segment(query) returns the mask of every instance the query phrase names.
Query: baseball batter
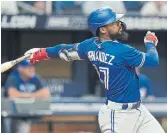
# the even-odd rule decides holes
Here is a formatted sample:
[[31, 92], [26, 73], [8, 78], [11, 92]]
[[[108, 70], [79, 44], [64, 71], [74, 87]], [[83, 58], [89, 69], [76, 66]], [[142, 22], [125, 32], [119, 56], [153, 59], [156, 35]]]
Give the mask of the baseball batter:
[[110, 7], [104, 7], [96, 10], [91, 13], [88, 18], [88, 24], [89, 28], [95, 37], [89, 39], [79, 43], [71, 44], [63, 44], [57, 45], [53, 47], [43, 48], [36, 48], [29, 50], [25, 54], [33, 53], [30, 59], [31, 63], [34, 63], [41, 60], [54, 58], [55, 57], [59, 57], [64, 60], [69, 61], [76, 60], [89, 59], [97, 71], [97, 72], [102, 83], [104, 83], [107, 94], [107, 98], [106, 102], [102, 107], [98, 115], [99, 125], [102, 133], [165, 133], [160, 125], [157, 121], [143, 105], [141, 104], [139, 88], [139, 82], [138, 77], [135, 70], [135, 67], [154, 67], [158, 65], [159, 61], [158, 54], [156, 48], [158, 40], [154, 33], [148, 31], [144, 39], [144, 41], [147, 52], [141, 52], [132, 47], [127, 44], [122, 43], [117, 41], [125, 40], [128, 38], [128, 34], [126, 32], [126, 24], [120, 20], [124, 14], [118, 14], [114, 12]]

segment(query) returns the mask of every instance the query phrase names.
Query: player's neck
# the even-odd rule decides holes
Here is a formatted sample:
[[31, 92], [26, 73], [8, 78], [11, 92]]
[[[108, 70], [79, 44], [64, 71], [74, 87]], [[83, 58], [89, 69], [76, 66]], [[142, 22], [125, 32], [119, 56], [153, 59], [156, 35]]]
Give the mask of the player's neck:
[[99, 40], [102, 42], [109, 40], [113, 40], [108, 36], [103, 35], [105, 36], [101, 36], [100, 35]]

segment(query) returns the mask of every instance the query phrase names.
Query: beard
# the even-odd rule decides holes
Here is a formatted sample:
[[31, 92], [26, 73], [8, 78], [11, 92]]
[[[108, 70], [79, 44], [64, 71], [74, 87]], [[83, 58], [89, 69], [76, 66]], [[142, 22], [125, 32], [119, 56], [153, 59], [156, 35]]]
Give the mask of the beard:
[[[127, 28], [126, 24], [124, 22], [120, 21], [121, 23], [121, 27], [120, 28], [122, 28], [122, 32], [120, 33], [115, 34], [109, 33], [110, 36], [112, 40], [125, 41], [129, 40], [128, 39], [129, 34], [126, 32], [126, 28]], [[119, 30], [120, 30], [121, 29], [119, 29]]]
[[121, 33], [113, 34], [109, 33], [111, 34], [109, 34], [111, 39], [115, 41], [115, 40], [122, 41], [127, 41], [128, 39], [129, 34], [127, 32], [123, 31]]

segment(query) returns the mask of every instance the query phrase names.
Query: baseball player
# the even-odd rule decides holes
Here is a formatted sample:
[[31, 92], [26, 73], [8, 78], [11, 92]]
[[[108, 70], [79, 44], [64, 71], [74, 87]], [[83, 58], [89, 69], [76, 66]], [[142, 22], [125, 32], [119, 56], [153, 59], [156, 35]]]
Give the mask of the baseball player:
[[141, 52], [132, 47], [127, 44], [122, 43], [117, 41], [125, 40], [128, 38], [128, 34], [126, 32], [126, 24], [120, 20], [124, 14], [118, 14], [114, 12], [110, 7], [103, 7], [94, 11], [89, 15], [88, 20], [88, 24], [89, 28], [95, 37], [89, 39], [82, 42], [68, 45], [64, 44], [57, 45], [53, 47], [43, 48], [37, 48], [29, 50], [25, 54], [33, 53], [30, 59], [31, 63], [34, 63], [41, 60], [54, 58], [55, 57], [59, 57], [62, 59], [67, 61], [76, 60], [88, 59], [93, 65], [97, 71], [98, 74], [101, 81], [104, 83], [107, 94], [107, 98], [106, 102], [102, 107], [98, 115], [99, 125], [102, 133], [165, 133], [160, 125], [157, 121], [145, 107], [141, 104], [139, 88], [139, 82], [138, 77], [135, 70], [135, 67], [154, 67], [158, 65], [159, 61], [158, 54], [156, 48], [158, 40], [154, 33], [148, 31], [144, 39], [144, 41], [147, 52]]

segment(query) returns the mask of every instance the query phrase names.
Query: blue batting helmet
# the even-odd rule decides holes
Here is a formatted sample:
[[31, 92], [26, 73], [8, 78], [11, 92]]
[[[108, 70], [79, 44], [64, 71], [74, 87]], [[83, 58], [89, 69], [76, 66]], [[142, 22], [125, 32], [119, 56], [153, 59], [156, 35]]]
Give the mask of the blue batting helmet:
[[97, 29], [101, 27], [102, 26], [113, 23], [117, 21], [123, 17], [125, 15], [123, 14], [118, 14], [114, 12], [113, 11], [110, 7], [104, 7], [97, 9], [92, 12], [89, 16], [88, 19], [88, 26], [89, 28], [92, 32], [95, 37], [96, 35]]

